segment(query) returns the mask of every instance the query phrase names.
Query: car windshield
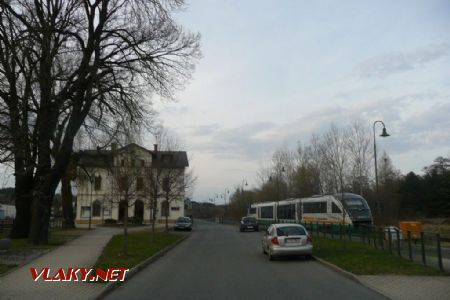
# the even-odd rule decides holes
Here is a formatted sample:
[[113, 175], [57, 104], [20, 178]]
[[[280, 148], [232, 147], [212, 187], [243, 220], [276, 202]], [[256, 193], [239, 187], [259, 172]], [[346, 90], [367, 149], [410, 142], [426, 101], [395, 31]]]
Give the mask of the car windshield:
[[359, 198], [347, 198], [344, 200], [348, 209], [353, 210], [359, 210], [366, 209], [368, 208], [366, 203], [363, 199]]
[[243, 218], [242, 221], [246, 223], [256, 223], [256, 219], [254, 218]]
[[304, 228], [297, 226], [283, 226], [285, 227], [280, 227], [276, 229], [277, 231], [277, 235], [280, 236], [299, 235], [306, 235], [306, 232]]
[[190, 219], [188, 218], [178, 218], [177, 221], [179, 223], [189, 223], [190, 221]]

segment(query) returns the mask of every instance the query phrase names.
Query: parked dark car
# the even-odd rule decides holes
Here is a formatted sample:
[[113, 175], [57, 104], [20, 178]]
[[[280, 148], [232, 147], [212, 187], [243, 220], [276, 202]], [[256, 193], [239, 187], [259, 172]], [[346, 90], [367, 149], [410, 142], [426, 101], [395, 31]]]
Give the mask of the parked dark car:
[[259, 231], [259, 227], [256, 219], [252, 217], [244, 217], [241, 219], [240, 226], [240, 231], [242, 232], [247, 230], [258, 231]]
[[174, 226], [174, 230], [186, 230], [191, 231], [192, 229], [192, 221], [190, 218], [186, 217], [179, 217], [176, 222]]

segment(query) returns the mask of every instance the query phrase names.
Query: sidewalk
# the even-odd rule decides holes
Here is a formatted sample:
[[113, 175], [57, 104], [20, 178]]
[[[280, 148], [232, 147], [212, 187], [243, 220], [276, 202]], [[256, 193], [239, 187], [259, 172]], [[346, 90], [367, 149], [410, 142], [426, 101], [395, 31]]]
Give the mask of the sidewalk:
[[427, 300], [431, 299], [435, 300], [446, 299], [450, 299], [450, 276], [403, 276], [385, 275], [379, 276], [366, 275], [362, 276], [355, 276], [360, 282], [368, 287], [373, 289], [390, 298], [396, 300]]
[[[47, 267], [53, 270], [60, 268], [66, 269], [69, 267], [92, 267], [101, 253], [104, 247], [113, 235], [122, 233], [124, 228], [117, 228], [97, 227], [96, 229], [77, 238], [60, 247], [19, 268], [6, 276], [0, 277], [0, 299], [62, 299], [66, 300], [75, 299], [93, 299], [106, 288], [106, 284], [100, 284], [81, 282], [45, 282], [41, 281], [34, 282], [31, 276], [30, 267], [40, 268]], [[149, 226], [129, 228], [129, 231], [135, 231], [149, 229]]]

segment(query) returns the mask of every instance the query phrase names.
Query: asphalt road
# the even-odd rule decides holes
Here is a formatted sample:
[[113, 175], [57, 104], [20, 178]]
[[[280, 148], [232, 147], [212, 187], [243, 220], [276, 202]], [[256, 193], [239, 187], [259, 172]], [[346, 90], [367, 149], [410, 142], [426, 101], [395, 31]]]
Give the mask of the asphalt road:
[[194, 299], [244, 299], [248, 300], [253, 299], [385, 299], [383, 296], [325, 267], [313, 260], [307, 260], [303, 258], [292, 258], [269, 261], [267, 256], [262, 254], [260, 242], [262, 232], [252, 232], [240, 233], [236, 226], [224, 225], [204, 222], [196, 220], [195, 225], [190, 237], [157, 261], [145, 269], [108, 295], [107, 299], [181, 299], [185, 300]]

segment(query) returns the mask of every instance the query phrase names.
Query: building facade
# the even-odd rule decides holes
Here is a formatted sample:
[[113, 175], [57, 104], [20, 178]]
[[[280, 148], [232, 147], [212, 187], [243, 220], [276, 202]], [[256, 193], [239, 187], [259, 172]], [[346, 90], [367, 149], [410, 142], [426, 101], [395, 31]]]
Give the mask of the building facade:
[[167, 220], [172, 223], [179, 217], [184, 216], [185, 184], [185, 169], [189, 166], [186, 151], [158, 151], [156, 144], [152, 151], [135, 144], [130, 144], [120, 148], [114, 145], [108, 150], [86, 150], [76, 153], [77, 163], [77, 190], [76, 223], [81, 224], [121, 223], [125, 221], [125, 216], [128, 211], [128, 223], [151, 223], [153, 219], [158, 223]]

